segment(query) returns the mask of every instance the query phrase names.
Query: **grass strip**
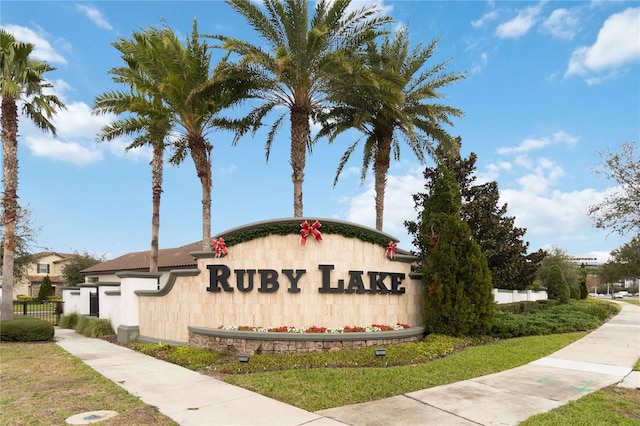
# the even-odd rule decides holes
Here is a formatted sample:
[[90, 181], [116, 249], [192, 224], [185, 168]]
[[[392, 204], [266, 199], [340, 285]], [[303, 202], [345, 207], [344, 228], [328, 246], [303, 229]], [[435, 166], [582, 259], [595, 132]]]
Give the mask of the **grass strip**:
[[272, 372], [227, 376], [225, 381], [273, 398], [309, 411], [313, 411], [383, 398], [472, 378], [513, 368], [530, 362], [548, 355], [583, 337], [585, 332], [542, 336], [534, 336], [502, 340], [479, 346], [469, 347], [458, 353], [428, 362], [408, 366], [379, 368], [344, 368], [338, 369], [324, 368], [276, 371]]
[[159, 413], [156, 408], [144, 403], [95, 371], [81, 361], [53, 343], [15, 343], [1, 342], [0, 347], [0, 389], [0, 424], [16, 426], [49, 425], [58, 425], [65, 424], [65, 419], [76, 414], [98, 410], [113, 410], [119, 413], [115, 418], [99, 423], [106, 426], [123, 425], [177, 425], [173, 420]]
[[583, 397], [576, 401], [572, 401], [568, 404], [547, 412], [533, 416], [520, 424], [520, 426], [554, 426], [558, 425], [569, 426], [581, 426], [585, 425], [596, 426], [624, 425], [637, 426], [640, 422], [640, 391], [636, 389], [631, 389], [614, 386], [609, 386]]

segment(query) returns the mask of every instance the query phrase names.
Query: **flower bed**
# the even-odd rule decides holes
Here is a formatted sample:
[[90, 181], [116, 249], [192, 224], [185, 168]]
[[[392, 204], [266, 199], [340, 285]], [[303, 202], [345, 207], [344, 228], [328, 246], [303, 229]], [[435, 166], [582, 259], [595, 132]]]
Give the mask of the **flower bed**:
[[295, 333], [343, 333], [366, 332], [377, 332], [399, 330], [403, 330], [411, 327], [407, 324], [398, 323], [394, 325], [389, 325], [373, 324], [370, 326], [365, 327], [359, 326], [345, 326], [341, 328], [332, 328], [313, 326], [307, 328], [303, 328], [291, 326], [285, 326], [265, 328], [266, 327], [238, 326], [222, 326], [218, 327], [219, 330], [236, 331], [262, 332]]
[[189, 344], [195, 347], [210, 349], [229, 354], [276, 354], [322, 352], [343, 349], [348, 349], [395, 344], [418, 341], [423, 337], [424, 327], [410, 327], [405, 324], [397, 324], [393, 326], [386, 326], [374, 325], [367, 327], [348, 326], [338, 329], [331, 329], [324, 327], [310, 327], [306, 329], [285, 326], [272, 328], [223, 326], [216, 328], [189, 327]]

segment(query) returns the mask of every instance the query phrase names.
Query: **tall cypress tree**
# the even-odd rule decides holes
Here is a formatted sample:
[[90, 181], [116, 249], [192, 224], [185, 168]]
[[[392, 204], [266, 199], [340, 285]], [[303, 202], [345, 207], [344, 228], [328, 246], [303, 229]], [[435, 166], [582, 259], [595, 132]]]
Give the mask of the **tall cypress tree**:
[[423, 205], [420, 238], [420, 246], [424, 248], [422, 279], [424, 294], [424, 313], [426, 332], [453, 335], [467, 335], [486, 333], [492, 324], [494, 309], [491, 274], [479, 245], [473, 240], [469, 226], [461, 218], [461, 194], [456, 180], [444, 161], [439, 161], [439, 175]]
[[[480, 184], [475, 183], [476, 154], [472, 153], [466, 158], [461, 158], [458, 152], [443, 160], [459, 185], [462, 198], [461, 218], [469, 225], [473, 237], [480, 246], [491, 271], [494, 288], [521, 290], [528, 288], [534, 281], [541, 262], [547, 254], [542, 250], [527, 254], [529, 243], [522, 240], [527, 230], [515, 226], [515, 217], [507, 216], [507, 204], [499, 205], [499, 192], [497, 182], [494, 181]], [[424, 172], [426, 190], [431, 191], [440, 174], [439, 167], [427, 167]], [[419, 223], [407, 220], [404, 225], [415, 236], [414, 243], [420, 250], [425, 251], [419, 242]], [[419, 193], [414, 195], [417, 209], [421, 207], [428, 193]]]

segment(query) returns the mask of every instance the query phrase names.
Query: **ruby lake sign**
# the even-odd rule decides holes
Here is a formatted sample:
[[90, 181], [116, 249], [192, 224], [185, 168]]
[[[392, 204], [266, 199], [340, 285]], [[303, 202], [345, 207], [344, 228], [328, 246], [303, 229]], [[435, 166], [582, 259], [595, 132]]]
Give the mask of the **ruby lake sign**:
[[[409, 331], [412, 339], [419, 338], [423, 329], [423, 304], [421, 279], [411, 269], [417, 258], [397, 248], [398, 240], [388, 234], [356, 224], [332, 219], [312, 218], [287, 218], [253, 223], [220, 233], [213, 238], [211, 251], [191, 252], [197, 263], [196, 268], [172, 270], [160, 281], [160, 274], [125, 272], [118, 274], [121, 282], [89, 284], [99, 288], [101, 318], [107, 308], [113, 324], [124, 342], [133, 339], [151, 342], [174, 342], [231, 351], [294, 352], [330, 349], [334, 347], [359, 347], [374, 342], [393, 343], [404, 340]], [[339, 333], [345, 336], [305, 336], [313, 333], [250, 333], [236, 330], [286, 330], [361, 329], [375, 324], [400, 325], [409, 330], [372, 333]], [[83, 294], [94, 290], [82, 288], [77, 294], [84, 301]], [[357, 343], [343, 343], [352, 337], [360, 339]], [[274, 344], [275, 337], [279, 339], [288, 344]], [[375, 334], [375, 339], [360, 335]]]

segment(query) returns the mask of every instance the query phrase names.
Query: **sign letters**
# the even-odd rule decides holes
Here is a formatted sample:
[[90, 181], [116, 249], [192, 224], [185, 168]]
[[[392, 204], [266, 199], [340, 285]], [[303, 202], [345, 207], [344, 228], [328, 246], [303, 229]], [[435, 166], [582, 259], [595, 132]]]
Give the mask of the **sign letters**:
[[[207, 265], [210, 275], [209, 286], [205, 289], [209, 292], [232, 292], [236, 289], [242, 293], [251, 292], [256, 288], [259, 293], [274, 293], [280, 289], [281, 284], [286, 286], [288, 293], [299, 293], [301, 290], [299, 286], [301, 280], [307, 271], [303, 269], [284, 269], [279, 272], [273, 269], [238, 269], [232, 270], [225, 265], [217, 264], [215, 265]], [[348, 271], [348, 277], [335, 279], [333, 275], [334, 265], [322, 265], [317, 266], [321, 273], [319, 293], [354, 294], [389, 294], [398, 295], [406, 293], [402, 283], [405, 278], [405, 273], [352, 270]]]

